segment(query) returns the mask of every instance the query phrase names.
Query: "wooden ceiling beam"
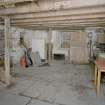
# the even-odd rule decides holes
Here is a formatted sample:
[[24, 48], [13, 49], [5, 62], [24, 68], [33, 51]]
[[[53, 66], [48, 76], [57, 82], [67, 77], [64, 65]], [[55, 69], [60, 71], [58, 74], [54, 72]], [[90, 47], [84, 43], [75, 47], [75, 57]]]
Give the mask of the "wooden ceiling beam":
[[[89, 24], [85, 25], [87, 24], [84, 24], [75, 26], [70, 26], [66, 27], [68, 26], [64, 27], [65, 26], [61, 27], [58, 26], [54, 27], [55, 26], [51, 27], [53, 31], [54, 30], [75, 30], [84, 29], [88, 27], [105, 27], [105, 25], [102, 24], [98, 25], [94, 24], [96, 25], [92, 24]], [[26, 27], [22, 26], [24, 27], [21, 26], [20, 28], [28, 29], [33, 30], [48, 30], [50, 28], [48, 27], [36, 27], [38, 26], [34, 27]]]
[[30, 19], [35, 18], [33, 19], [40, 18], [53, 17], [66, 16], [77, 16], [88, 15], [86, 16], [91, 15], [95, 16], [105, 14], [105, 10], [103, 11], [89, 11], [91, 12], [87, 11], [82, 12], [84, 11], [82, 11], [78, 13], [79, 12], [74, 12], [70, 11], [72, 12], [68, 11], [59, 12], [61, 11], [57, 12], [59, 13], [53, 12], [49, 12], [45, 13], [47, 12], [41, 13], [36, 13], [30, 14], [16, 15], [11, 16], [11, 19], [17, 20], [15, 19], [19, 20], [17, 19]]
[[[84, 18], [80, 17], [78, 20], [77, 18], [73, 19], [75, 18], [71, 19], [67, 18], [62, 20], [62, 19], [57, 20], [53, 20], [47, 21], [49, 20], [45, 21], [33, 21], [35, 20], [31, 21], [18, 21], [20, 22], [15, 21], [11, 21], [11, 24], [15, 24], [14, 25], [16, 24], [19, 25], [23, 24], [21, 25], [29, 25], [40, 24], [38, 25], [43, 24], [55, 24], [56, 23], [61, 24], [66, 23], [77, 22], [75, 23], [81, 22], [85, 23], [90, 22], [104, 22], [105, 20], [105, 18], [97, 18], [99, 19], [95, 18]], [[3, 23], [2, 19], [0, 23], [3, 24]]]
[[90, 16], [90, 15], [97, 16], [105, 14], [105, 8], [102, 12], [102, 10], [96, 10], [92, 11], [88, 10], [82, 10], [78, 12], [78, 10], [72, 11], [73, 10], [69, 11], [71, 10], [67, 11], [69, 10], [64, 11], [60, 11], [50, 12], [52, 11], [48, 12], [37, 13], [33, 13], [29, 14], [31, 13], [28, 14], [14, 15], [11, 16], [11, 19], [17, 20], [16, 19], [18, 20], [21, 19], [19, 20], [24, 19], [30, 19], [35, 18], [33, 19], [40, 18], [44, 18], [48, 17], [46, 18], [53, 17], [59, 17], [64, 16], [62, 17], [66, 16], [70, 16], [68, 17], [73, 16], [81, 16], [85, 15]]
[[34, 25], [21, 25], [23, 24], [19, 25], [11, 25], [14, 26], [19, 26], [22, 27], [20, 26], [25, 27], [53, 27], [51, 26], [57, 27], [55, 26], [60, 27], [65, 27], [72, 26], [85, 25], [105, 25], [105, 22], [90, 22], [86, 23], [78, 22], [79, 23], [71, 22], [73, 23], [70, 23], [66, 24], [68, 23], [64, 24], [49, 24], [37, 25], [38, 24]]
[[95, 13], [94, 15], [94, 13], [90, 14], [86, 14], [72, 15], [66, 15], [58, 16], [54, 15], [56, 16], [44, 17], [40, 17], [34, 18], [36, 17], [30, 18], [23, 18], [17, 19], [11, 18], [11, 20], [16, 21], [30, 20], [37, 20], [38, 22], [39, 19], [42, 20], [48, 19], [46, 20], [50, 19], [54, 19], [55, 21], [55, 19], [64, 18], [72, 18], [70, 19], [79, 18], [100, 18], [105, 17], [105, 12], [103, 13], [98, 13], [100, 14]]
[[14, 23], [10, 25], [21, 25], [19, 26], [24, 25], [26, 26], [31, 25], [41, 25], [39, 26], [47, 24], [53, 24], [51, 25], [56, 24], [62, 25], [60, 24], [65, 24], [78, 23], [84, 23], [95, 22], [93, 23], [97, 22], [101, 22], [102, 23], [103, 22], [104, 24], [105, 20], [104, 21], [100, 21], [92, 20], [94, 21], [88, 20], [86, 21], [80, 20], [76, 21], [64, 21], [56, 22], [58, 21], [54, 22], [50, 22], [38, 23], [30, 23], [32, 24], [24, 23], [20, 23], [18, 24]]
[[[81, 9], [79, 10], [84, 9], [94, 10], [92, 9], [96, 10], [97, 9], [104, 9], [105, 7], [105, 1], [103, 0], [99, 2], [100, 3], [94, 2], [93, 5], [91, 1], [91, 3], [87, 5], [86, 3], [90, 3], [88, 1], [84, 0], [86, 1], [85, 2], [80, 4], [81, 3], [77, 4], [76, 5], [77, 0], [72, 0], [75, 1], [74, 5], [70, 3], [70, 5], [66, 6], [66, 5], [62, 8], [59, 6], [57, 6], [55, 1], [51, 0], [47, 1], [49, 0], [39, 0], [38, 5], [35, 4], [37, 3], [31, 3], [24, 6], [15, 7], [11, 8], [4, 9], [0, 9], [0, 15], [7, 15], [18, 14], [33, 13], [48, 11], [54, 11], [65, 10], [70, 9], [68, 10], [73, 10], [77, 9], [77, 10]], [[92, 1], [96, 1], [98, 0], [94, 0]], [[83, 1], [85, 1], [83, 0], [81, 0]]]
[[[85, 25], [87, 24], [84, 24], [80, 25], [73, 26], [65, 27], [51, 27], [53, 31], [54, 30], [60, 30], [64, 31], [62, 30], [71, 31], [84, 29], [88, 27], [103, 27], [104, 29], [105, 25], [105, 24], [96, 25], [92, 24], [94, 25], [89, 24]], [[23, 27], [21, 26], [20, 28], [28, 29], [33, 30], [48, 30], [50, 28], [48, 27], [40, 27], [42, 26], [38, 27]]]
[[35, 19], [21, 20], [16, 21], [18, 20], [15, 21], [14, 20], [12, 21], [11, 19], [11, 24], [14, 23], [18, 24], [19, 23], [21, 24], [26, 23], [30, 23], [28, 24], [33, 23], [42, 23], [46, 22], [44, 23], [49, 22], [56, 22], [67, 21], [71, 22], [72, 21], [82, 21], [86, 22], [91, 21], [105, 21], [105, 17], [103, 18], [104, 17], [100, 18], [102, 17], [96, 18], [89, 18], [91, 17], [85, 18], [73, 18], [69, 17], [63, 18], [65, 17], [62, 17], [58, 18], [54, 18], [48, 19], [50, 18], [46, 19], [42, 19], [44, 20], [38, 19], [33, 20]]

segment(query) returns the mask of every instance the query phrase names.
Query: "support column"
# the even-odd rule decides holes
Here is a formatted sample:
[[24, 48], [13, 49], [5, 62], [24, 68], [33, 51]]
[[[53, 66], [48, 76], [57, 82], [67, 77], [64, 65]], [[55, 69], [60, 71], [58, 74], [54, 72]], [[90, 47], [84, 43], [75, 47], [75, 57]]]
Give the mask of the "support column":
[[4, 20], [5, 25], [4, 23], [4, 28], [5, 42], [5, 81], [6, 85], [9, 85], [10, 83], [10, 58], [9, 45], [10, 29], [10, 18], [9, 17], [5, 17]]
[[51, 54], [52, 50], [52, 45], [51, 41], [52, 37], [52, 30], [53, 29], [49, 28], [48, 33], [48, 63], [51, 63], [52, 57], [52, 52]]
[[68, 56], [68, 63], [72, 63], [70, 62], [71, 56], [70, 58], [71, 54], [70, 56], [71, 46], [71, 32], [69, 38], [69, 43]]

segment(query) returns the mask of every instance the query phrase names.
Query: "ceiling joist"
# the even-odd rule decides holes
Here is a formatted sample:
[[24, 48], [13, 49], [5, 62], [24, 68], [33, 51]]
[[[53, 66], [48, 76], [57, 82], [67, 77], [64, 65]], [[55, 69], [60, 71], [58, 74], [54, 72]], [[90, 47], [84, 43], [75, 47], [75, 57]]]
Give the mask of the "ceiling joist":
[[97, 5], [99, 4], [95, 5], [91, 5], [87, 6], [84, 5], [80, 7], [72, 7], [70, 4], [70, 7], [66, 7], [65, 5], [65, 8], [61, 9], [56, 6], [51, 2], [52, 3], [48, 2], [51, 4], [48, 4], [47, 2], [43, 4], [44, 1], [42, 2], [37, 3], [40, 4], [38, 5], [40, 6], [36, 5], [36, 3], [32, 3], [22, 6], [12, 8], [2, 9], [0, 11], [0, 15], [6, 15], [19, 14], [34, 13], [48, 11], [52, 11], [67, 10], [79, 10], [83, 9], [81, 10], [88, 9], [90, 11], [91, 8], [91, 11], [98, 9], [98, 10], [102, 9], [105, 10], [105, 4], [103, 4]]
[[[86, 26], [104, 26], [105, 24], [105, 0], [93, 0], [91, 3], [86, 0], [66, 0], [68, 1], [63, 4], [63, 1], [65, 0], [4, 0], [5, 2], [0, 2], [1, 4], [4, 3], [3, 5], [10, 4], [12, 4], [16, 6], [9, 8], [4, 8], [0, 9], [0, 16], [2, 17], [9, 16], [11, 21], [11, 25], [13, 26], [17, 26], [27, 28], [40, 28], [40, 27], [44, 29], [45, 28], [51, 27], [56, 28], [64, 28], [62, 27], [69, 28], [75, 26], [76, 28], [79, 28], [79, 26], [85, 27]], [[0, 23], [4, 25], [4, 21], [1, 19], [0, 19]], [[20, 5], [22, 3], [25, 5]], [[20, 3], [17, 6], [16, 4]], [[29, 3], [24, 3], [27, 2]], [[38, 2], [38, 6], [37, 4]], [[77, 27], [76, 26], [77, 24]]]
[[20, 24], [27, 23], [37, 23], [50, 22], [54, 22], [58, 21], [56, 22], [63, 21], [76, 21], [80, 20], [83, 21], [88, 22], [88, 20], [89, 20], [93, 21], [91, 20], [96, 21], [105, 21], [105, 17], [100, 18], [102, 17], [96, 18], [89, 18], [91, 17], [85, 18], [75, 18], [65, 17], [67, 18], [59, 17], [61, 18], [56, 18], [48, 19], [50, 18], [46, 19], [35, 19], [34, 21], [34, 19], [20, 20], [12, 20], [11, 23], [22, 23]]

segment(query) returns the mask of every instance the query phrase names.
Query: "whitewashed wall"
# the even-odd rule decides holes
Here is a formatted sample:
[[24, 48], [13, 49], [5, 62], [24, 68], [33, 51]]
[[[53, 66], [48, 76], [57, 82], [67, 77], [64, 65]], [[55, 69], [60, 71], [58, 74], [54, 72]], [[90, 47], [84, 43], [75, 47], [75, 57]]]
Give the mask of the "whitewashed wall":
[[[13, 41], [13, 48], [17, 49], [19, 46], [18, 44], [21, 33], [22, 33], [23, 36], [26, 44], [28, 48], [32, 47], [32, 39], [45, 39], [46, 43], [47, 42], [47, 38], [48, 32], [46, 31], [41, 31], [35, 30], [37, 31], [27, 30], [17, 28], [13, 28], [15, 29], [15, 32], [11, 31], [14, 33], [12, 33], [12, 37], [13, 37], [17, 38], [15, 40], [13, 39], [12, 43]], [[16, 54], [18, 54], [20, 56], [22, 53], [23, 52], [15, 50], [17, 51]], [[20, 60], [18, 58], [20, 57], [17, 57], [16, 61]], [[21, 54], [19, 54], [20, 52]], [[17, 46], [17, 47], [16, 48], [16, 46]], [[14, 56], [14, 58], [15, 58], [15, 57]]]
[[[17, 27], [11, 27], [11, 47], [13, 48], [10, 49], [12, 58], [13, 58], [13, 62], [18, 63], [20, 59], [20, 58], [23, 54], [23, 52], [19, 45], [19, 42], [20, 36], [23, 36], [26, 44], [29, 49], [32, 45], [32, 39], [43, 39], [47, 42], [48, 31], [44, 30], [40, 31], [41, 30], [34, 30], [36, 31], [33, 30], [21, 29]], [[3, 26], [0, 26], [0, 29], [3, 29]]]
[[[22, 54], [21, 48], [20, 48], [18, 43], [19, 43], [20, 36], [23, 35], [24, 37], [24, 39], [28, 47], [31, 47], [32, 43], [32, 39], [44, 39], [47, 44], [48, 40], [48, 37], [47, 39], [48, 33], [48, 31], [46, 30], [37, 30], [33, 31], [35, 30], [31, 30], [21, 29], [16, 27], [12, 27], [11, 30], [11, 38], [12, 36], [11, 41], [12, 48], [11, 51], [12, 52], [11, 55], [12, 55], [14, 59], [14, 63], [15, 61], [16, 63], [20, 61], [18, 60], [21, 58], [19, 58]], [[56, 31], [52, 31], [52, 43], [54, 44], [53, 47], [53, 48], [58, 49], [60, 48], [61, 44], [61, 38], [62, 32], [60, 31], [54, 30]], [[93, 38], [94, 42], [96, 39], [96, 33], [95, 29], [96, 30], [95, 28], [91, 28], [91, 29], [88, 28], [84, 31], [88, 34], [89, 32], [93, 32], [92, 33], [94, 37]], [[0, 29], [3, 29], [3, 26], [0, 26]], [[66, 34], [68, 33], [64, 33], [62, 34]]]

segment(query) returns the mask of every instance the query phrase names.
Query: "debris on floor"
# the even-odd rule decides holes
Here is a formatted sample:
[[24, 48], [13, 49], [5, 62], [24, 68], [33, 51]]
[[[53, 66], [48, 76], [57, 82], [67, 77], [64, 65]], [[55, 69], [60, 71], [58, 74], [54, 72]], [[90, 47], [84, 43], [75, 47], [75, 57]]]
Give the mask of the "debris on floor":
[[[93, 82], [91, 81], [92, 79], [91, 75], [95, 75], [93, 74], [90, 75], [91, 71], [91, 66], [89, 65], [80, 65], [66, 64], [65, 66], [63, 61], [54, 61], [51, 65], [50, 67], [44, 66], [46, 67], [40, 67], [42, 68], [35, 66], [36, 67], [27, 68], [27, 70], [22, 70], [16, 65], [15, 67], [18, 72], [18, 76], [14, 77], [15, 78], [15, 82], [16, 84], [7, 89], [1, 89], [0, 90], [0, 105], [101, 105], [105, 105], [105, 95], [103, 91], [105, 91], [105, 86], [102, 86], [101, 93], [99, 97], [96, 96], [96, 94]], [[2, 101], [1, 94], [4, 98]], [[12, 102], [11, 102], [7, 100], [12, 100]], [[3, 91], [3, 90], [5, 91], [5, 95]], [[9, 98], [6, 97], [9, 96]], [[14, 99], [13, 97], [14, 95]], [[25, 99], [25, 103], [24, 101]]]

